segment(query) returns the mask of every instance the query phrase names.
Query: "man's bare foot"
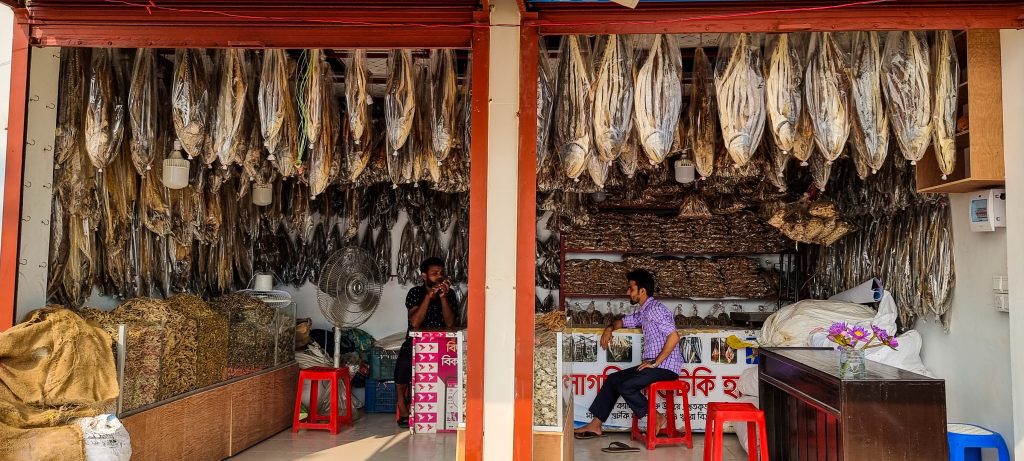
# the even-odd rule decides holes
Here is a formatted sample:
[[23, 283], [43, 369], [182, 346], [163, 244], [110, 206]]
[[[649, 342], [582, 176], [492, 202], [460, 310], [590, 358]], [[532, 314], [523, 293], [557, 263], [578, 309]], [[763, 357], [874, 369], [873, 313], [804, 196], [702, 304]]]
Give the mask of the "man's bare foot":
[[586, 425], [579, 428], [574, 431], [577, 434], [581, 434], [587, 432], [591, 432], [598, 435], [602, 435], [601, 425], [601, 421], [595, 419]]
[[667, 427], [667, 420], [666, 416], [661, 413], [656, 413], [656, 433], [660, 433], [664, 429]]

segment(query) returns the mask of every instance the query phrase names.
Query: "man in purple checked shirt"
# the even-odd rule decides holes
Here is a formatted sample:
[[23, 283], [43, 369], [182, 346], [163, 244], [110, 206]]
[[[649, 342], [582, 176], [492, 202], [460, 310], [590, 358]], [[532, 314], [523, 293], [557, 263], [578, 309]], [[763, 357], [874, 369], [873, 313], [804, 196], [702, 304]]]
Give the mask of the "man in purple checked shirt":
[[[672, 314], [666, 306], [652, 297], [655, 287], [655, 280], [651, 273], [640, 268], [627, 274], [628, 288], [627, 293], [633, 305], [640, 306], [633, 313], [613, 322], [604, 331], [600, 341], [601, 348], [607, 349], [615, 329], [642, 327], [644, 340], [642, 364], [609, 374], [589, 409], [594, 416], [591, 422], [575, 430], [575, 439], [587, 439], [602, 436], [601, 424], [608, 419], [617, 400], [621, 396], [639, 419], [647, 415], [648, 400], [641, 392], [654, 382], [676, 380], [683, 364], [683, 359], [677, 345], [680, 340]], [[665, 415], [659, 412], [656, 416], [658, 431], [668, 424]]]

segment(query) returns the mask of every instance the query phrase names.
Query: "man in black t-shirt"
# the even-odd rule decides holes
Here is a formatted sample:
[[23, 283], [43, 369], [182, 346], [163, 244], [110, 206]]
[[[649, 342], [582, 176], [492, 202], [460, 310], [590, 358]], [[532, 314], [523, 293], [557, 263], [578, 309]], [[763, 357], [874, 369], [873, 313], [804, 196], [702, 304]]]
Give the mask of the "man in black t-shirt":
[[[454, 327], [456, 320], [455, 310], [457, 305], [455, 294], [450, 288], [450, 281], [445, 277], [444, 262], [440, 258], [431, 257], [421, 263], [420, 268], [423, 283], [410, 289], [406, 299], [406, 306], [408, 310], [408, 330], [419, 329]], [[412, 341], [408, 334], [398, 355], [395, 371], [396, 390], [398, 395], [397, 403], [399, 414], [398, 426], [408, 427], [409, 406], [408, 389], [412, 375]]]

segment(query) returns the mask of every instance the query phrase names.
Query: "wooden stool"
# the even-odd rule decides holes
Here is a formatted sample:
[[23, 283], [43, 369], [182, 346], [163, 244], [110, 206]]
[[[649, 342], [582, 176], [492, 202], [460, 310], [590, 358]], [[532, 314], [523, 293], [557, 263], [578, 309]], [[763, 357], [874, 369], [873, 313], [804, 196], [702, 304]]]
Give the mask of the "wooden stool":
[[[687, 393], [689, 388], [685, 382], [674, 380], [653, 383], [647, 387], [648, 404], [647, 427], [646, 435], [641, 435], [639, 428], [639, 418], [634, 414], [632, 421], [631, 439], [646, 442], [647, 450], [653, 450], [658, 445], [678, 444], [683, 443], [689, 448], [693, 449], [692, 435]], [[657, 423], [656, 400], [659, 392], [665, 392], [667, 426], [663, 431], [667, 435], [664, 437], [658, 437]], [[675, 426], [675, 413], [674, 396], [677, 392], [682, 398], [683, 417], [685, 424], [685, 433], [680, 435]]]
[[[314, 367], [314, 368], [300, 370], [293, 421], [292, 432], [298, 432], [300, 428], [329, 430], [331, 434], [337, 434], [341, 424], [352, 425], [352, 413], [350, 375], [347, 368]], [[318, 415], [318, 400], [319, 388], [318, 381], [330, 381], [330, 415]], [[310, 382], [309, 412], [307, 418], [300, 420], [303, 387], [305, 380]], [[338, 415], [339, 404], [338, 399], [338, 392], [339, 380], [344, 385], [345, 395], [346, 413], [342, 416]]]
[[[766, 426], [764, 413], [752, 404], [748, 403], [708, 403], [703, 461], [722, 461], [722, 438], [723, 426], [726, 421], [746, 421], [748, 425], [748, 453], [750, 461], [757, 461], [759, 452], [761, 461], [769, 461]], [[760, 452], [757, 450], [760, 445]]]

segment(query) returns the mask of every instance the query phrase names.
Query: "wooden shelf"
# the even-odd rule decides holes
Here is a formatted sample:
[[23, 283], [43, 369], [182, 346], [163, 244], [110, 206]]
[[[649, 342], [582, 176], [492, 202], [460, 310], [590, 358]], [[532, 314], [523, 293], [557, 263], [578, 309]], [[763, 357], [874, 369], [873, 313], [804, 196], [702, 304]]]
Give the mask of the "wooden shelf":
[[[956, 163], [953, 172], [943, 181], [934, 150], [931, 146], [922, 160], [917, 163], [916, 177], [918, 191], [924, 193], [962, 193], [1005, 184], [1003, 137], [1003, 120], [1000, 36], [998, 30], [969, 30], [966, 34], [958, 33], [956, 37], [957, 54], [960, 61], [962, 80], [960, 89], [963, 100], [957, 103], [962, 108], [965, 104], [969, 122], [969, 128], [957, 133]], [[957, 113], [957, 121], [965, 114]]]

